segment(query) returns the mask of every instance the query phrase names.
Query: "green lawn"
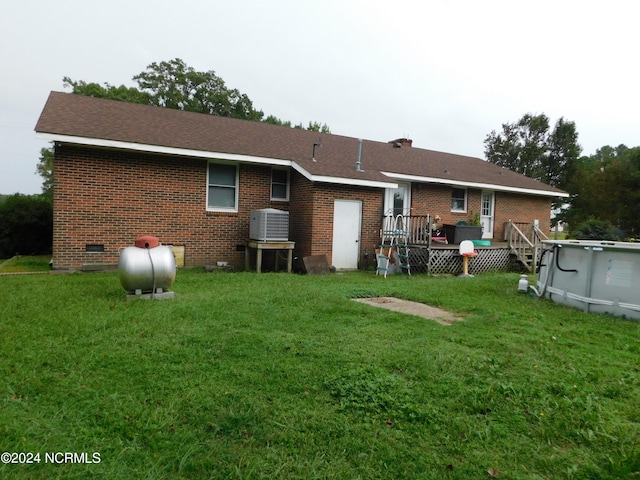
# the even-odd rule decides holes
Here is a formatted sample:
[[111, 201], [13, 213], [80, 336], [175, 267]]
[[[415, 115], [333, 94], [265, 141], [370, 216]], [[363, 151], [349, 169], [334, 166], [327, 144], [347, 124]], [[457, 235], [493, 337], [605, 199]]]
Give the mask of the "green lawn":
[[9, 259], [0, 259], [0, 274], [5, 273], [29, 273], [50, 271], [49, 263], [51, 259], [51, 255], [43, 255], [41, 256], [16, 256]]
[[[0, 426], [2, 451], [40, 453], [40, 464], [0, 464], [0, 478], [233, 479], [317, 479], [566, 478], [626, 478], [640, 475], [640, 323], [602, 315], [590, 315], [517, 292], [518, 274], [481, 275], [468, 280], [454, 277], [392, 276], [385, 280], [370, 273], [323, 276], [178, 271], [174, 299], [158, 301], [127, 301], [115, 273], [0, 277], [0, 364], [2, 383]], [[353, 302], [350, 298], [392, 295], [441, 307], [465, 316], [467, 320], [450, 326]], [[70, 452], [101, 463], [50, 463], [52, 452]]]

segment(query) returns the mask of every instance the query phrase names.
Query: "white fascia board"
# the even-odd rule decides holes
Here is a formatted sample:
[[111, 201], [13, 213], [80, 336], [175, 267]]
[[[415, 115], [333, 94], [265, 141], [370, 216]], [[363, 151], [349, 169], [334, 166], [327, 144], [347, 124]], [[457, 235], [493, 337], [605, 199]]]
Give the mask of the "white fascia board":
[[291, 166], [293, 162], [289, 160], [238, 154], [218, 152], [210, 152], [206, 151], [135, 143], [92, 138], [43, 133], [37, 132], [36, 137], [44, 140], [93, 146], [122, 149], [163, 154], [194, 157], [199, 158], [235, 161], [247, 163], [255, 163], [282, 166]]
[[546, 190], [532, 189], [491, 184], [451, 180], [433, 177], [426, 177], [387, 172], [381, 172], [381, 173], [394, 179], [414, 182], [427, 183], [431, 183], [448, 185], [466, 187], [524, 194], [566, 198], [570, 196], [568, 193], [555, 192]]
[[248, 155], [187, 149], [119, 141], [94, 138], [36, 132], [36, 138], [51, 141], [101, 147], [122, 149], [145, 152], [210, 159], [233, 161], [249, 163], [291, 167], [313, 182], [321, 182], [383, 188], [397, 188], [397, 183], [365, 180], [360, 180], [353, 178], [322, 176], [313, 175], [294, 161], [267, 157], [259, 157]]
[[309, 172], [298, 164], [293, 161], [292, 167], [299, 173], [312, 182], [321, 182], [337, 184], [342, 184], [362, 186], [381, 188], [396, 188], [399, 186], [394, 182], [384, 182], [368, 180], [359, 180], [355, 178], [333, 177], [330, 176], [314, 175]]
[[398, 188], [398, 184], [391, 182], [384, 182], [368, 180], [361, 180], [353, 178], [336, 177], [326, 176], [313, 176], [311, 181], [317, 182], [321, 182], [337, 184], [341, 184], [359, 186], [363, 186], [381, 188]]

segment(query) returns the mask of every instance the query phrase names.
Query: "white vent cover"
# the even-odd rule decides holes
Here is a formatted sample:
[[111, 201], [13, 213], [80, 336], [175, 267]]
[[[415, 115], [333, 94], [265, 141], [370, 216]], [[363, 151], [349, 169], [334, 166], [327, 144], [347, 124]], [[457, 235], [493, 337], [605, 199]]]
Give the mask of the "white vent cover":
[[289, 219], [289, 212], [275, 209], [262, 209], [260, 210], [255, 210], [251, 212], [250, 229], [250, 239], [261, 241], [288, 241]]

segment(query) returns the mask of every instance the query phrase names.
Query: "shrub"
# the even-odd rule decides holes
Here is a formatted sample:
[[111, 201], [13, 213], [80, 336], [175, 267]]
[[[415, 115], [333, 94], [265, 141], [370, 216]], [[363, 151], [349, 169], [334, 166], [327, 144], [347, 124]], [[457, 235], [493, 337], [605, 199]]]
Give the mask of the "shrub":
[[571, 238], [587, 240], [604, 240], [619, 241], [624, 238], [624, 234], [619, 229], [615, 229], [609, 221], [590, 218], [590, 219], [578, 225], [570, 234]]
[[53, 235], [53, 212], [51, 203], [38, 195], [29, 196], [20, 194], [16, 194], [7, 198], [0, 205], [0, 258], [6, 258], [18, 254], [46, 254], [51, 252]]

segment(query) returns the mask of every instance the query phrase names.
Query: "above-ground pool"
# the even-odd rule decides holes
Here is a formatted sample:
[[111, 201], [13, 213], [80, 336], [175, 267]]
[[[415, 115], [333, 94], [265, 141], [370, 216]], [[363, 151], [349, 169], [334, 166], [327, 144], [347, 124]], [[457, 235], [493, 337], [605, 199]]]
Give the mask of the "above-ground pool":
[[621, 242], [580, 240], [544, 241], [535, 291], [540, 297], [545, 296], [557, 302], [589, 312], [607, 313], [640, 321], [640, 244]]

